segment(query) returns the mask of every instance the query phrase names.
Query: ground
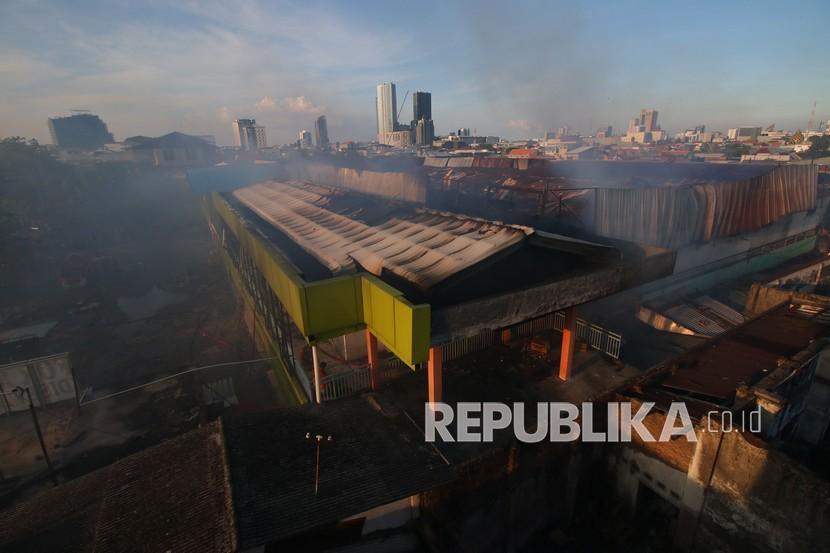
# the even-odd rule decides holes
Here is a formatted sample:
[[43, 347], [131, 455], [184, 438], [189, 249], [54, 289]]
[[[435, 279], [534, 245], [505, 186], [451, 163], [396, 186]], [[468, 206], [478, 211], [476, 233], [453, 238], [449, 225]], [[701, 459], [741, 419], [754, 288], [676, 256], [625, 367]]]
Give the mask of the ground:
[[[0, 363], [69, 351], [82, 406], [67, 402], [37, 408], [48, 451], [63, 481], [197, 426], [210, 412], [204, 404], [215, 401], [242, 410], [285, 402], [285, 394], [274, 387], [272, 362], [216, 368], [164, 381], [108, 398], [112, 394], [195, 367], [243, 361], [267, 355], [253, 345], [238, 298], [234, 294], [202, 213], [199, 196], [191, 193], [182, 174], [151, 169], [133, 170], [105, 191], [89, 193], [62, 221], [45, 222], [35, 235], [22, 238], [0, 264], [0, 328], [13, 328], [45, 321], [57, 321], [57, 326], [42, 340], [0, 346]], [[26, 491], [23, 483], [45, 480], [45, 466], [29, 412], [0, 415], [0, 468], [7, 501]]]

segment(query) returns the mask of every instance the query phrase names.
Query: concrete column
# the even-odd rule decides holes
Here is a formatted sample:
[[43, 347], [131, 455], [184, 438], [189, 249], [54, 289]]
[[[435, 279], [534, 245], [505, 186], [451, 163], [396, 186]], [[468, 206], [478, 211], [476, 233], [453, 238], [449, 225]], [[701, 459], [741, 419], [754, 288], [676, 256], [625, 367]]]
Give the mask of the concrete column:
[[313, 371], [315, 393], [315, 397], [316, 403], [320, 404], [322, 402], [320, 382], [320, 371], [319, 367], [317, 347], [314, 344], [311, 348], [312, 353]]
[[374, 391], [378, 389], [380, 382], [378, 351], [378, 344], [377, 339], [368, 328], [365, 331], [367, 350], [368, 363], [370, 372], [370, 377], [371, 389]]
[[511, 330], [508, 328], [504, 328], [506, 329], [502, 329], [500, 337], [501, 339], [502, 344], [506, 346], [509, 345], [511, 338]]
[[716, 468], [722, 442], [725, 435], [722, 431], [718, 422], [704, 418], [701, 422], [701, 427], [696, 430], [697, 440], [696, 447], [687, 472], [687, 480], [683, 491], [673, 545], [675, 551], [686, 552], [694, 550], [695, 540], [700, 522], [700, 518], [706, 502], [706, 495]]
[[566, 381], [570, 379], [572, 370], [574, 351], [576, 344], [576, 330], [577, 316], [575, 307], [571, 307], [565, 310], [565, 319], [563, 327], [560, 358], [559, 377], [561, 380]]
[[430, 405], [442, 401], [442, 352], [440, 346], [434, 346], [429, 348], [428, 365], [428, 397]]

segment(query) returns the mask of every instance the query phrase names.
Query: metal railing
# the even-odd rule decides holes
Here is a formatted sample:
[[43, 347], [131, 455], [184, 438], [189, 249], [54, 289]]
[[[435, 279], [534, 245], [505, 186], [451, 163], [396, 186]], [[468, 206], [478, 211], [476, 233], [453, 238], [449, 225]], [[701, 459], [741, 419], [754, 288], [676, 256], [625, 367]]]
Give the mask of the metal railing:
[[370, 386], [370, 375], [368, 367], [354, 367], [325, 376], [320, 379], [322, 401], [327, 401], [351, 395], [369, 388]]

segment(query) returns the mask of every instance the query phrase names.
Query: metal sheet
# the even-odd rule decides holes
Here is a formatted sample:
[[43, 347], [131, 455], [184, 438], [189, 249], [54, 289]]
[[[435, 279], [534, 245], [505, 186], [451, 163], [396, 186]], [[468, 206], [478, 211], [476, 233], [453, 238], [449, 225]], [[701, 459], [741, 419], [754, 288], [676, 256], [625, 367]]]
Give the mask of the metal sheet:
[[327, 197], [307, 187], [272, 181], [242, 188], [233, 193], [242, 203], [285, 234], [336, 274], [355, 272], [357, 264], [378, 277], [386, 270], [426, 290], [450, 276], [476, 264], [524, 240], [532, 229], [426, 210], [417, 210], [408, 215], [391, 218], [375, 227], [326, 209]]

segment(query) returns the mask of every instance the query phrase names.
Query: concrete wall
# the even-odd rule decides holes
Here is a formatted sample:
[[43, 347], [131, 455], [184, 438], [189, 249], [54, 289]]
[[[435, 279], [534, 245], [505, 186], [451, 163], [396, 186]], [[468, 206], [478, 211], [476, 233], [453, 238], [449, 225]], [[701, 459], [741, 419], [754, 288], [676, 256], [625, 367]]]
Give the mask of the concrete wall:
[[491, 451], [460, 468], [458, 480], [450, 485], [424, 494], [421, 503], [423, 527], [421, 533], [435, 551], [450, 551], [503, 552], [521, 550], [542, 532], [552, 527], [567, 527], [572, 515], [583, 468], [580, 449], [563, 444], [540, 444], [523, 445]]
[[751, 287], [747, 295], [745, 306], [746, 311], [755, 314], [759, 314], [785, 302], [801, 302], [808, 303], [812, 305], [830, 307], [830, 298], [822, 295], [798, 292], [772, 287], [770, 287], [755, 283]]
[[722, 551], [726, 553], [751, 551], [770, 552], [830, 551], [830, 484], [781, 452], [767, 449], [750, 435], [735, 432], [724, 434], [711, 482], [706, 498], [693, 550], [697, 552]]

